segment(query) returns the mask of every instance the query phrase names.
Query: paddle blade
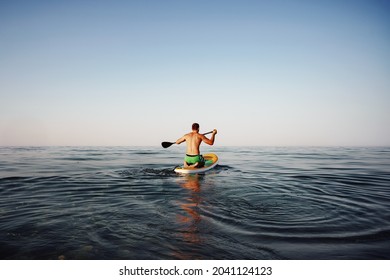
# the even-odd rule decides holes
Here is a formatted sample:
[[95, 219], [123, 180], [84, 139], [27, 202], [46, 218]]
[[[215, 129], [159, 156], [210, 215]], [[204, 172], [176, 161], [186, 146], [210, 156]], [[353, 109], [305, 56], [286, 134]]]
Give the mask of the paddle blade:
[[174, 142], [163, 142], [161, 143], [163, 148], [167, 148], [174, 144]]

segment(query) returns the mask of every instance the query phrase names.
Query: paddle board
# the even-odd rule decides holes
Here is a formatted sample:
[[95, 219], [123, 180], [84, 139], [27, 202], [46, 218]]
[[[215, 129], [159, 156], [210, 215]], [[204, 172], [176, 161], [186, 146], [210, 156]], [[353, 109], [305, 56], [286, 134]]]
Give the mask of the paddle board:
[[205, 164], [204, 166], [200, 168], [194, 167], [188, 167], [180, 166], [175, 168], [174, 171], [178, 173], [187, 174], [200, 173], [205, 172], [215, 167], [218, 163], [218, 158], [216, 154], [209, 153], [211, 154], [204, 154], [203, 156], [205, 160]]

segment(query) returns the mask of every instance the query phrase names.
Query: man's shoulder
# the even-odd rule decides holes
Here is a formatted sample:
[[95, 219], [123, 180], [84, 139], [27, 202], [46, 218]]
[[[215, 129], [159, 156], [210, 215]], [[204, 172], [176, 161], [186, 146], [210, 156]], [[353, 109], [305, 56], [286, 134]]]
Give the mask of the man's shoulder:
[[192, 137], [201, 138], [203, 137], [203, 134], [191, 132], [188, 133], [183, 136], [187, 138], [188, 137], [194, 138]]

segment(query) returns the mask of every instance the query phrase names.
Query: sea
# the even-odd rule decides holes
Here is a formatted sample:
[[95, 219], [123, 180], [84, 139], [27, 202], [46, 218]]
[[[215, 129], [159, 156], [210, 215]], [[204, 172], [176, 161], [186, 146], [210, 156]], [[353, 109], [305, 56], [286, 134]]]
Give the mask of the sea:
[[172, 170], [183, 162], [184, 146], [175, 146], [165, 149], [159, 146], [149, 147], [0, 147], [0, 260], [55, 260], [59, 259], [80, 260], [244, 260], [373, 260], [390, 259], [390, 147], [232, 147], [204, 146], [202, 153], [217, 153], [220, 165], [204, 174], [179, 175]]

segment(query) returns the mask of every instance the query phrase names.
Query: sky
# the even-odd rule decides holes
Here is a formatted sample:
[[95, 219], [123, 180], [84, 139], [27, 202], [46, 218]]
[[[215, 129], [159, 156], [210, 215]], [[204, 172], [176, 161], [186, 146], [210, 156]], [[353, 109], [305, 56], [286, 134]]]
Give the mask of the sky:
[[390, 146], [390, 2], [377, 0], [297, 1], [266, 0], [184, 1], [36, 1], [0, 0], [0, 145], [131, 146], [157, 146], [163, 141], [173, 141], [190, 131], [193, 122], [199, 122], [201, 132], [218, 129], [215, 146]]

